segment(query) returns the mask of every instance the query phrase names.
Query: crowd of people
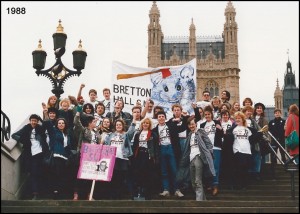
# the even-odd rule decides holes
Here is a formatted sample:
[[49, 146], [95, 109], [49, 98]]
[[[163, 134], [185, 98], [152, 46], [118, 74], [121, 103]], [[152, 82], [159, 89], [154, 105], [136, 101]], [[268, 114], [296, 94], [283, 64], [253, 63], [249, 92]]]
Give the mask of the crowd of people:
[[[210, 92], [205, 90], [202, 94], [202, 100], [191, 104], [194, 110], [194, 115], [188, 115], [179, 103], [172, 105], [173, 118], [168, 118], [162, 107], [156, 105], [151, 99], [147, 99], [144, 108], [139, 100], [130, 113], [123, 111], [124, 103], [121, 99], [112, 103], [110, 89], [103, 88], [103, 100], [97, 101], [97, 91], [93, 89], [89, 90], [89, 100], [83, 99], [82, 92], [85, 85], [81, 84], [77, 97], [72, 96], [59, 100], [54, 96], [49, 97], [47, 104], [42, 103], [43, 117], [33, 113], [29, 119], [29, 123], [11, 136], [23, 145], [26, 167], [30, 173], [33, 199], [39, 199], [40, 185], [45, 184], [40, 181], [40, 174], [46, 172], [42, 157], [53, 151], [53, 164], [46, 170], [49, 174], [47, 184], [53, 193], [53, 197], [57, 199], [65, 187], [65, 182], [71, 182], [73, 186], [73, 200], [86, 199], [90, 198], [91, 180], [77, 179], [80, 155], [80, 149], [83, 142], [115, 146], [117, 148], [115, 165], [111, 182], [97, 181], [95, 185], [99, 185], [107, 191], [102, 191], [103, 198], [116, 199], [122, 198], [122, 191], [126, 190], [134, 197], [144, 197], [149, 200], [156, 190], [161, 190], [160, 197], [169, 197], [171, 193], [180, 198], [184, 197], [185, 191], [194, 190], [197, 201], [206, 200], [206, 193], [216, 196], [219, 192], [220, 180], [234, 189], [245, 189], [251, 180], [259, 182], [262, 178], [262, 167], [265, 162], [266, 153], [263, 145], [269, 142], [277, 153], [278, 147], [276, 140], [267, 135], [266, 124], [269, 130], [280, 144], [285, 148], [285, 138], [295, 129], [299, 135], [299, 107], [294, 104], [289, 107], [289, 114], [287, 121], [282, 118], [280, 109], [274, 109], [274, 119], [268, 122], [264, 114], [265, 108], [264, 103], [256, 103], [253, 107], [253, 100], [248, 97], [243, 100], [241, 108], [239, 102], [230, 102], [230, 92], [225, 90], [218, 96], [210, 97]], [[275, 180], [275, 172], [276, 156], [271, 153], [272, 175]], [[299, 146], [294, 149], [287, 148], [291, 156], [299, 155]], [[287, 158], [284, 152], [280, 150], [282, 162], [286, 162]], [[110, 113], [110, 104], [114, 110]], [[299, 156], [294, 160], [299, 163]]]

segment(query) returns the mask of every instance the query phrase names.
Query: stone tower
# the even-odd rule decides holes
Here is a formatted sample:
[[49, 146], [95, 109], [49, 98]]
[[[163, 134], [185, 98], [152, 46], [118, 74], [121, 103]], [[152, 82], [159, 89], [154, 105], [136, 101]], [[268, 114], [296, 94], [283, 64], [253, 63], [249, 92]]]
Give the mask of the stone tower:
[[288, 59], [287, 66], [287, 67], [284, 79], [283, 96], [283, 106], [284, 112], [283, 116], [286, 117], [288, 116], [288, 110], [287, 112], [288, 107], [292, 104], [297, 104], [299, 107], [299, 87], [296, 87], [295, 76], [295, 72], [292, 71], [292, 65], [290, 61]]
[[148, 26], [148, 67], [171, 66], [184, 64], [193, 59], [196, 58], [197, 64], [197, 101], [202, 97], [202, 92], [206, 90], [210, 91], [212, 97], [215, 95], [220, 96], [220, 93], [224, 90], [228, 90], [231, 94], [230, 102], [240, 101], [239, 92], [239, 73], [240, 71], [238, 61], [237, 24], [235, 20], [236, 13], [231, 1], [228, 2], [225, 11], [225, 23], [222, 35], [216, 36], [196, 36], [196, 27], [192, 18], [189, 30], [189, 37], [172, 36], [164, 37], [159, 21], [160, 13], [155, 0], [149, 13], [150, 22]]
[[161, 44], [163, 40], [163, 35], [159, 21], [160, 15], [160, 13], [155, 1], [154, 1], [151, 9], [149, 13], [149, 16], [150, 22], [148, 26], [148, 67], [156, 67], [160, 66], [161, 56]]
[[279, 82], [277, 77], [277, 82], [276, 89], [274, 93], [275, 107], [275, 109], [280, 109], [283, 115], [284, 110], [283, 112], [283, 95], [282, 91], [279, 87]]

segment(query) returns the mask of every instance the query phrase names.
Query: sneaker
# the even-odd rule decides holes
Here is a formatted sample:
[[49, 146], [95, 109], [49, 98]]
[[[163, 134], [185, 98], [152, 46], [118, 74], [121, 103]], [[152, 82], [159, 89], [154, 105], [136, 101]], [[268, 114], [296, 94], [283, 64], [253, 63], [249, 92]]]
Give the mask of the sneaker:
[[32, 200], [38, 200], [38, 195], [36, 194], [34, 194]]
[[78, 197], [78, 193], [74, 193], [73, 201], [74, 200], [78, 200], [79, 196]]
[[168, 196], [170, 196], [170, 195], [169, 191], [165, 190], [163, 192], [158, 195], [165, 197]]
[[59, 194], [59, 192], [58, 191], [54, 191], [53, 194], [53, 200], [58, 200]]
[[181, 192], [180, 190], [177, 190], [174, 195], [180, 198], [184, 197], [184, 196]]
[[218, 193], [218, 187], [213, 187], [212, 194], [214, 196], [216, 196]]

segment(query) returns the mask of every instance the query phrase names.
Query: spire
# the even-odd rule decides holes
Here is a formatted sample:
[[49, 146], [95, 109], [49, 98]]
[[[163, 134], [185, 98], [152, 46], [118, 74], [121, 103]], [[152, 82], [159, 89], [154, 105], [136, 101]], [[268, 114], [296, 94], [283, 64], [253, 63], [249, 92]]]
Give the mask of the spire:
[[158, 14], [159, 16], [160, 13], [155, 0], [154, 2], [153, 0], [153, 4], [152, 7], [150, 11], [150, 14], [148, 15], [153, 14]]
[[234, 9], [233, 5], [231, 1], [228, 1], [225, 11], [225, 15], [227, 13], [231, 13], [229, 12], [234, 13], [235, 13], [235, 7]]
[[282, 90], [280, 90], [279, 86], [279, 82], [277, 77], [277, 81], [276, 88], [274, 93], [275, 107], [276, 109], [280, 109], [283, 113], [283, 94]]
[[274, 97], [278, 96], [282, 96], [282, 90], [281, 92], [279, 85], [279, 81], [277, 77], [276, 89], [275, 90]]
[[189, 28], [190, 33], [189, 40], [189, 56], [192, 58], [190, 59], [196, 58], [196, 51], [197, 53], [196, 48], [196, 30], [195, 26], [193, 22], [193, 17], [191, 20], [191, 24]]
[[287, 73], [292, 73], [292, 68], [291, 63], [288, 58], [287, 67]]
[[191, 24], [189, 30], [192, 31], [190, 30], [195, 30], [195, 26], [193, 22], [193, 17], [191, 20]]

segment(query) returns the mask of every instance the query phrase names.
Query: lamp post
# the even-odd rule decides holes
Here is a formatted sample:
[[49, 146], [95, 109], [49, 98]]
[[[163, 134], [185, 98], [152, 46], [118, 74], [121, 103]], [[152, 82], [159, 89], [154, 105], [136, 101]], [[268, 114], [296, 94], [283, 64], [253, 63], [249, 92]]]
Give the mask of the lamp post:
[[59, 20], [59, 25], [58, 25], [56, 33], [53, 34], [54, 49], [54, 53], [56, 58], [56, 61], [54, 65], [48, 69], [44, 70], [46, 59], [47, 53], [42, 49], [41, 40], [39, 40], [38, 48], [32, 52], [33, 58], [33, 66], [36, 70], [36, 74], [45, 76], [50, 79], [53, 87], [52, 92], [59, 99], [61, 94], [65, 93], [63, 89], [64, 84], [68, 78], [76, 75], [80, 76], [82, 68], [84, 70], [87, 53], [82, 48], [81, 40], [79, 41], [79, 45], [77, 49], [72, 52], [73, 56], [73, 67], [77, 70], [75, 71], [71, 70], [66, 67], [61, 61], [61, 57], [65, 52], [65, 48], [67, 36], [64, 32], [61, 24], [61, 20]]

